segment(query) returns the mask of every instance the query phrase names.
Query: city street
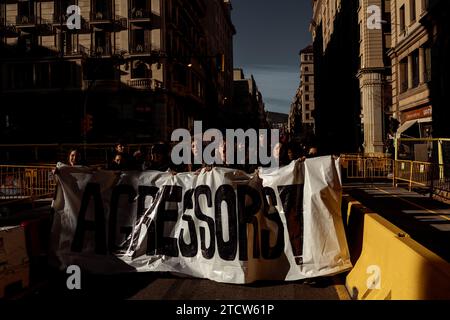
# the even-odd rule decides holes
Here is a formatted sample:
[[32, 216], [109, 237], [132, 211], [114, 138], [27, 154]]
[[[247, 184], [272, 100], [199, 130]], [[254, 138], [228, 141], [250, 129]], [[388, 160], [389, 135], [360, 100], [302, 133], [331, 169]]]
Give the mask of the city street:
[[253, 284], [241, 285], [223, 284], [208, 280], [190, 278], [161, 273], [135, 273], [108, 276], [102, 275], [82, 275], [82, 283], [81, 290], [68, 290], [66, 286], [67, 275], [59, 274], [21, 294], [15, 298], [36, 299], [62, 299], [71, 298], [90, 299], [95, 298], [116, 300], [121, 299], [144, 300], [274, 300], [348, 300], [349, 296], [344, 286], [345, 275], [326, 278], [310, 279], [306, 281], [286, 282], [258, 282]]
[[[347, 1], [337, 0], [271, 2], [254, 0], [0, 0], [0, 301], [99, 301], [142, 301], [179, 303], [175, 315], [207, 315], [212, 310], [200, 307], [195, 310], [182, 302], [263, 301], [262, 314], [271, 316], [268, 302], [450, 299], [450, 37], [450, 0]], [[110, 302], [110, 310], [121, 308]], [[0, 319], [6, 319], [0, 307]]]

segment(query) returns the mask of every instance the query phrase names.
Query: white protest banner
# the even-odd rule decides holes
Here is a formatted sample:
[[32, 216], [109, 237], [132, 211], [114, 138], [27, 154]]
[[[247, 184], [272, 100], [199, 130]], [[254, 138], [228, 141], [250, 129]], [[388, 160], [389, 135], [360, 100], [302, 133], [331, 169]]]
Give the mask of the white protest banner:
[[97, 273], [114, 273], [132, 271], [143, 271], [172, 272], [227, 283], [243, 284], [259, 280], [296, 280], [313, 277], [332, 275], [349, 270], [351, 266], [340, 209], [341, 193], [341, 184], [337, 160], [329, 157], [294, 162], [283, 168], [260, 169], [258, 174], [250, 175], [232, 169], [216, 168], [198, 175], [191, 173], [134, 172], [97, 171], [86, 168], [60, 167], [57, 172], [58, 192], [54, 203], [55, 215], [52, 233], [52, 248], [62, 266], [77, 265], [86, 270]]

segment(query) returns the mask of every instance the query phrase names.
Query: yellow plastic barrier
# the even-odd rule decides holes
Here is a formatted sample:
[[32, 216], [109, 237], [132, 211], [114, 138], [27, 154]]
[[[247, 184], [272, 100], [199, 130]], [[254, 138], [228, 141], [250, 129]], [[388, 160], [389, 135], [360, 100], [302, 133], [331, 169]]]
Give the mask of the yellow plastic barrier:
[[364, 226], [362, 252], [356, 264], [346, 279], [346, 287], [353, 299], [364, 300], [418, 300], [441, 299], [450, 299], [450, 264], [412, 239], [401, 230], [377, 214], [366, 214], [364, 218]]

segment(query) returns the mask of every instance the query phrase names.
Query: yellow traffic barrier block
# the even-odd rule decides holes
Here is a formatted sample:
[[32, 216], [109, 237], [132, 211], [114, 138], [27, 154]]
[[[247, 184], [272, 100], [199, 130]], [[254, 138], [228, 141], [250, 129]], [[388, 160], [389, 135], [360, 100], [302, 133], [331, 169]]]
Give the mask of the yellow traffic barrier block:
[[346, 287], [353, 299], [364, 300], [418, 300], [441, 299], [450, 299], [450, 264], [412, 239], [401, 230], [377, 214], [366, 214], [364, 220], [364, 229], [362, 250], [361, 255], [346, 280]]
[[361, 253], [362, 249], [363, 236], [364, 224], [364, 216], [367, 214], [372, 213], [358, 201], [354, 200], [353, 198], [348, 195], [344, 195], [342, 205], [343, 220], [347, 238], [351, 259], [352, 264], [355, 265]]

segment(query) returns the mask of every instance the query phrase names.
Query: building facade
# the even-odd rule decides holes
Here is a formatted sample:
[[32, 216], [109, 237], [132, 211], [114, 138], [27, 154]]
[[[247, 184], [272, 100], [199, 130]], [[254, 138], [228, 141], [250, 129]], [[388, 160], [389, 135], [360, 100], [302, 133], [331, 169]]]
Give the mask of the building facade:
[[[385, 152], [386, 131], [387, 123], [389, 119], [392, 101], [391, 72], [391, 63], [387, 53], [391, 46], [391, 26], [390, 24], [391, 0], [360, 0], [359, 4], [358, 13], [360, 36], [360, 41], [359, 58], [360, 64], [357, 76], [359, 80], [360, 87], [362, 128], [364, 133], [364, 152], [370, 154], [381, 154]], [[371, 19], [379, 19], [372, 24]]]
[[[450, 31], [450, 2], [443, 0], [430, 0], [424, 2], [427, 9], [420, 22], [426, 27], [430, 39], [429, 43], [431, 50], [431, 75], [427, 75], [431, 79], [430, 88], [430, 92], [432, 104], [432, 116], [433, 120], [432, 135], [435, 137], [450, 137], [450, 127], [447, 122], [450, 117], [450, 110], [449, 106], [450, 96], [450, 59], [447, 58], [450, 56], [450, 43], [449, 39]], [[447, 147], [446, 151], [445, 159], [450, 159], [450, 152]]]
[[300, 51], [299, 55], [300, 61], [300, 83], [295, 96], [291, 105], [291, 108], [289, 116], [288, 131], [291, 137], [306, 138], [314, 134], [315, 126], [315, 122], [314, 118], [315, 114], [314, 91], [314, 53], [313, 46], [310, 45]]
[[400, 126], [396, 133], [397, 137], [429, 137], [432, 133], [433, 109], [431, 95], [432, 56], [430, 32], [422, 22], [428, 11], [429, 1], [413, 0], [391, 0], [392, 34], [392, 48], [389, 55], [392, 60], [392, 111]]
[[216, 113], [220, 116], [214, 125], [216, 127], [224, 121], [223, 117], [232, 106], [233, 102], [233, 36], [237, 33], [231, 20], [232, 5], [230, 0], [222, 0], [220, 1], [206, 1], [208, 14], [206, 18], [206, 25], [205, 27], [208, 45], [208, 56], [215, 58], [216, 60], [209, 60], [216, 64], [212, 66], [213, 73], [212, 78], [214, 79], [213, 96], [211, 99], [215, 100], [218, 107]]
[[360, 151], [363, 143], [362, 138], [361, 117], [361, 103], [359, 95], [359, 82], [357, 76], [359, 69], [359, 51], [360, 35], [358, 23], [358, 16], [359, 0], [312, 0], [313, 10], [313, 16], [310, 27], [313, 39], [314, 61], [314, 78], [315, 130], [319, 152], [323, 154], [338, 153], [352, 153]]
[[[0, 95], [2, 106], [0, 113], [0, 127], [3, 142], [80, 142], [81, 138], [90, 142], [108, 142], [122, 137], [134, 142], [150, 142], [168, 139], [175, 128], [192, 128], [194, 120], [203, 120], [207, 126], [214, 122], [210, 108], [214, 110], [221, 106], [232, 90], [232, 37], [235, 32], [230, 17], [231, 4], [226, 0], [53, 0], [35, 0], [21, 1], [7, 0], [0, 4], [0, 37], [1, 51], [0, 64], [2, 80]], [[67, 8], [73, 4], [80, 8], [80, 28], [71, 29]], [[211, 28], [222, 38], [213, 40]]]
[[312, 45], [310, 45], [302, 50], [300, 53], [300, 62], [301, 82], [300, 86], [302, 101], [301, 103], [302, 107], [302, 123], [305, 131], [314, 131], [314, 123], [315, 125], [314, 116], [315, 107], [314, 96], [314, 53]]
[[290, 110], [288, 118], [288, 132], [291, 139], [300, 138], [302, 131], [302, 107], [301, 100], [302, 102], [301, 90], [301, 86], [299, 86], [293, 99]]
[[233, 107], [227, 118], [228, 119], [224, 124], [227, 128], [244, 129], [254, 128], [255, 129], [268, 127], [266, 116], [265, 106], [262, 95], [258, 88], [253, 75], [249, 78], [246, 78], [243, 69], [237, 68], [234, 71], [234, 102]]

